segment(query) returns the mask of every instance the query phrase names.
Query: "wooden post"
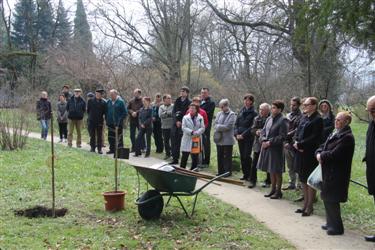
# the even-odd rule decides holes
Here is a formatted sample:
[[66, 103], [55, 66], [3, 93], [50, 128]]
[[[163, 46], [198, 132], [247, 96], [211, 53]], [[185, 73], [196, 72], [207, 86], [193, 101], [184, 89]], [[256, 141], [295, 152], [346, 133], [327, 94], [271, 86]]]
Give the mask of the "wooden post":
[[54, 143], [53, 118], [53, 114], [51, 110], [51, 129], [50, 127], [51, 133], [51, 163], [52, 181], [52, 216], [54, 219], [55, 215], [55, 180], [54, 163], [55, 156], [54, 153]]

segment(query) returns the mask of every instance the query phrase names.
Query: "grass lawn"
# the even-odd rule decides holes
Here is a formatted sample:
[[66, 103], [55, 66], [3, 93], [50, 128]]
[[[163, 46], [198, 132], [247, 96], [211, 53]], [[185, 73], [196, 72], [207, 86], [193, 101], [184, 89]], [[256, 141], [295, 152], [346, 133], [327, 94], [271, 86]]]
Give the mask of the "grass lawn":
[[[0, 153], [0, 249], [146, 249], [205, 249], [210, 248], [251, 249], [293, 249], [290, 244], [273, 233], [251, 217], [230, 206], [204, 194], [198, 198], [196, 215], [191, 219], [187, 219], [175, 200], [163, 212], [160, 220], [148, 222], [142, 220], [139, 216], [134, 201], [137, 196], [137, 181], [135, 169], [121, 164], [120, 183], [122, 189], [127, 191], [126, 202], [126, 210], [113, 214], [104, 211], [104, 201], [101, 192], [113, 190], [113, 162], [110, 158], [75, 149], [70, 149], [60, 145], [56, 146], [57, 155], [56, 184], [57, 206], [69, 208], [69, 212], [65, 217], [53, 219], [49, 218], [30, 219], [22, 217], [16, 217], [13, 213], [13, 209], [22, 209], [38, 205], [50, 206], [50, 170], [46, 165], [46, 160], [50, 151], [49, 143], [37, 140], [30, 140], [25, 150], [12, 152], [4, 151]], [[192, 198], [183, 198], [184, 202], [191, 208]], [[147, 188], [142, 181], [142, 189]]]
[[[371, 233], [375, 227], [375, 221], [372, 216], [375, 212], [373, 200], [368, 194], [367, 190], [351, 182], [349, 192], [349, 198], [348, 202], [342, 205], [342, 214], [345, 226], [347, 228], [355, 229], [364, 233]], [[365, 137], [368, 124], [354, 120], [351, 126], [356, 140], [355, 154], [353, 160], [351, 179], [353, 179], [367, 185], [365, 175], [365, 166], [362, 162], [365, 146]], [[211, 139], [212, 143], [211, 164], [209, 168], [203, 170], [213, 173], [217, 172], [216, 146]], [[31, 113], [27, 115], [30, 121], [32, 131], [40, 132], [39, 122], [35, 119], [35, 115]], [[325, 217], [324, 207], [322, 202], [319, 198], [318, 201], [314, 206], [314, 213]], [[283, 198], [292, 201], [300, 196], [300, 192], [290, 191], [285, 191]], [[0, 110], [0, 114], [6, 117], [10, 117], [15, 112], [11, 110]], [[125, 129], [125, 144], [130, 145], [129, 129]], [[88, 134], [86, 129], [83, 129], [83, 143], [88, 142]], [[259, 183], [265, 179], [265, 173], [258, 171], [258, 177]], [[286, 185], [288, 181], [288, 175], [286, 171], [283, 177], [284, 184]], [[239, 178], [242, 176], [241, 172], [234, 172], [234, 178]], [[163, 158], [163, 155], [153, 153], [151, 154], [155, 157]], [[236, 144], [234, 150], [234, 154], [238, 156], [238, 148]], [[257, 188], [263, 192], [267, 192], [270, 190], [259, 187]], [[155, 151], [154, 143], [152, 143], [152, 152]], [[55, 122], [55, 132], [57, 136], [57, 125]], [[240, 159], [236, 159], [237, 163]]]

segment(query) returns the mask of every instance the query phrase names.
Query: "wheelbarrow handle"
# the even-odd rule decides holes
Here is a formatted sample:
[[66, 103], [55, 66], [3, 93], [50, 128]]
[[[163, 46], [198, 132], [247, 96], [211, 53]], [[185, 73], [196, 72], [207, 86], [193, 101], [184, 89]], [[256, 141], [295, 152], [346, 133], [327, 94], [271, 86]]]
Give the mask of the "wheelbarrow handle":
[[160, 196], [160, 195], [158, 196], [154, 196], [148, 199], [142, 201], [138, 201], [140, 200], [140, 196], [135, 202], [135, 204], [138, 205], [142, 205], [151, 201], [154, 200], [158, 199]]
[[200, 188], [196, 190], [192, 193], [193, 195], [198, 193], [200, 192], [206, 187], [213, 182], [219, 179], [228, 175], [229, 173], [230, 172], [225, 172], [227, 173], [222, 174], [218, 176], [217, 176], [209, 181], [201, 187]]

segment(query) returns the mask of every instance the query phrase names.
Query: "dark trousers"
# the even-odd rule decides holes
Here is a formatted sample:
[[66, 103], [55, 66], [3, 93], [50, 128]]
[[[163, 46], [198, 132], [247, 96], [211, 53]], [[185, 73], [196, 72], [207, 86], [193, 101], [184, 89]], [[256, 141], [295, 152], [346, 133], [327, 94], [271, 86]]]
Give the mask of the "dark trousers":
[[181, 128], [177, 128], [174, 124], [171, 131], [171, 139], [172, 153], [173, 161], [178, 161], [180, 156], [180, 148], [182, 136], [182, 130]]
[[198, 162], [198, 160], [199, 154], [192, 154], [189, 152], [182, 152], [181, 163], [180, 162], [180, 167], [185, 168], [186, 168], [187, 162], [189, 155], [191, 155], [192, 161], [191, 170], [192, 170], [196, 168], [197, 168]]
[[210, 165], [211, 146], [210, 134], [211, 132], [211, 127], [207, 127], [204, 133], [203, 138], [203, 155], [202, 164]]
[[130, 121], [130, 136], [132, 147], [131, 146], [131, 151], [135, 151], [136, 142], [136, 138], [137, 130], [139, 131], [139, 125], [138, 121]]
[[222, 145], [217, 145], [217, 157], [218, 173], [219, 175], [223, 174], [227, 172], [232, 173], [232, 161], [233, 145], [226, 145], [220, 146]]
[[102, 139], [103, 125], [89, 125], [88, 128], [90, 138], [90, 142], [91, 150], [95, 150], [95, 149], [97, 145], [98, 151], [101, 151], [102, 145]]
[[259, 159], [260, 153], [261, 152], [253, 152], [253, 157], [250, 173], [249, 179], [254, 185], [257, 181], [257, 164]]
[[65, 123], [58, 123], [59, 129], [59, 133], [61, 141], [63, 139], [67, 139], [67, 125], [69, 124]]
[[162, 133], [161, 122], [160, 121], [157, 121], [153, 122], [153, 134], [156, 148], [156, 152], [158, 153], [162, 153], [163, 151], [163, 138]]
[[167, 157], [171, 156], [171, 129], [162, 129], [162, 131], [164, 143], [165, 151]]
[[152, 128], [139, 128], [138, 134], [136, 140], [135, 151], [136, 155], [141, 155], [141, 151], [144, 147], [144, 139], [146, 135], [146, 155], [150, 155], [151, 149], [151, 142]]
[[[108, 125], [107, 123], [108, 131], [108, 136], [109, 148], [111, 152], [115, 152], [115, 146], [116, 142], [115, 133], [115, 126], [113, 125]], [[124, 127], [120, 126], [118, 128], [118, 148], [124, 147], [123, 146], [123, 128]]]
[[250, 176], [251, 163], [252, 159], [251, 156], [253, 140], [244, 139], [242, 140], [238, 140], [239, 149], [240, 153], [241, 162], [241, 166], [243, 174], [243, 178], [248, 179]]
[[341, 216], [340, 203], [338, 202], [332, 202], [324, 201], [323, 200], [326, 214], [326, 219], [328, 228], [336, 232], [343, 232], [344, 230], [344, 228]]

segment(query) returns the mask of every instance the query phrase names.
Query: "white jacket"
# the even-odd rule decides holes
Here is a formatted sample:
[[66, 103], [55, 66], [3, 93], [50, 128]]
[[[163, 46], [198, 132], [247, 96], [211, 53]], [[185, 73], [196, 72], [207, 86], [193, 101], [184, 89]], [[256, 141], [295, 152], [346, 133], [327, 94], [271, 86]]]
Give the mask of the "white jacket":
[[[183, 137], [182, 137], [180, 149], [181, 152], [191, 152], [192, 146], [192, 140], [193, 136], [201, 136], [204, 132], [205, 131], [205, 127], [204, 120], [202, 116], [198, 114], [196, 118], [195, 119], [195, 124], [193, 121], [190, 114], [188, 114], [183, 117], [182, 124]], [[193, 130], [194, 131], [194, 135], [192, 135]]]

